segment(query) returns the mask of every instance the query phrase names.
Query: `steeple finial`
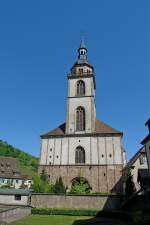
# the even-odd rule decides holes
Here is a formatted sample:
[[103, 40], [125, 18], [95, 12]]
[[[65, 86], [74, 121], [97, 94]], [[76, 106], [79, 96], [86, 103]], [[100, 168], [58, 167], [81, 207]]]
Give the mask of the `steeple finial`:
[[86, 49], [86, 44], [85, 46], [84, 38], [82, 36], [80, 44], [80, 48], [82, 48]]

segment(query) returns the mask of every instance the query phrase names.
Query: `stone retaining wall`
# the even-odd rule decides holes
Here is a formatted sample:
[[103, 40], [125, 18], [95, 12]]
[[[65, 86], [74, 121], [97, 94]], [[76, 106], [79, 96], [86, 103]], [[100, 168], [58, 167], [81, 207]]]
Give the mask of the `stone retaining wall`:
[[0, 221], [4, 221], [9, 223], [14, 221], [17, 220], [18, 220], [31, 214], [31, 207], [13, 207], [15, 208], [11, 208], [6, 210], [6, 209], [0, 212]]
[[78, 196], [72, 195], [62, 195], [42, 194], [38, 194], [34, 193], [36, 194], [32, 194], [31, 201], [31, 205], [32, 207], [41, 208], [75, 208], [94, 209], [114, 209], [119, 208], [121, 201], [122, 197], [118, 195], [95, 196], [89, 195], [76, 195]]

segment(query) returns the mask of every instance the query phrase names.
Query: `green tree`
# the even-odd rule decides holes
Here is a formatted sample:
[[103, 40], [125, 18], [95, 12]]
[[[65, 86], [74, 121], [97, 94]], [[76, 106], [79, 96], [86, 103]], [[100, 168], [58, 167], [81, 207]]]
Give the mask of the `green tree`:
[[79, 178], [74, 179], [72, 183], [71, 192], [71, 193], [82, 194], [86, 194], [90, 193], [91, 188], [87, 180], [83, 177], [77, 177]]
[[66, 189], [63, 183], [62, 177], [59, 177], [59, 179], [57, 179], [55, 184], [54, 187], [54, 192], [57, 193], [66, 193]]
[[53, 184], [49, 184], [48, 180], [43, 180], [38, 176], [34, 176], [33, 181], [32, 188], [34, 192], [39, 193], [53, 193], [54, 191], [54, 186]]
[[41, 175], [40, 174], [40, 179], [43, 181], [48, 181], [48, 176], [45, 170], [46, 169], [43, 169]]
[[128, 168], [127, 169], [125, 179], [125, 190], [126, 196], [127, 198], [131, 196], [132, 194], [136, 192], [135, 184], [134, 184], [133, 180], [133, 176], [131, 172], [132, 168], [130, 167]]

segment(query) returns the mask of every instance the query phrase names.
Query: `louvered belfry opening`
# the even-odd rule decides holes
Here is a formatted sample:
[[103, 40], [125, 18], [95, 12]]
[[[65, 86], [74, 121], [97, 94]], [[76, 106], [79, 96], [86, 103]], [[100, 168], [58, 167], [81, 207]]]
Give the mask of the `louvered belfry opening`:
[[85, 95], [85, 85], [84, 81], [80, 80], [78, 81], [77, 82], [77, 96]]
[[83, 147], [80, 146], [76, 148], [75, 155], [75, 163], [80, 164], [81, 162], [81, 164], [85, 163], [85, 151]]
[[76, 111], [76, 130], [79, 131], [84, 131], [85, 129], [85, 109], [83, 107], [79, 106]]

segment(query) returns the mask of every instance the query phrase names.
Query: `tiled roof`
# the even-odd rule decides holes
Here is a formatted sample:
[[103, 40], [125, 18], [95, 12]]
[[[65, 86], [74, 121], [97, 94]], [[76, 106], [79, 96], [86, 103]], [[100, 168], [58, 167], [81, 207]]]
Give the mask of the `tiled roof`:
[[[93, 134], [118, 134], [122, 135], [123, 133], [115, 129], [101, 121], [100, 120], [96, 120], [96, 127], [95, 125], [96, 129], [94, 133], [93, 131]], [[49, 132], [45, 134], [41, 135], [41, 137], [42, 137], [45, 138], [43, 137], [54, 136], [63, 136], [67, 135], [65, 133], [66, 123], [63, 124]]]
[[22, 176], [19, 169], [19, 164], [17, 159], [10, 157], [6, 157], [0, 156], [0, 178], [7, 178], [18, 179], [22, 179]]
[[25, 196], [30, 194], [31, 192], [31, 190], [27, 189], [4, 189], [0, 188], [0, 195], [14, 195], [19, 194]]
[[103, 134], [107, 133], [105, 134], [109, 133], [114, 134], [112, 133], [117, 134], [115, 133], [119, 134], [117, 133], [121, 134], [123, 133], [115, 129], [103, 122], [99, 120], [96, 120], [96, 133], [103, 133]]

